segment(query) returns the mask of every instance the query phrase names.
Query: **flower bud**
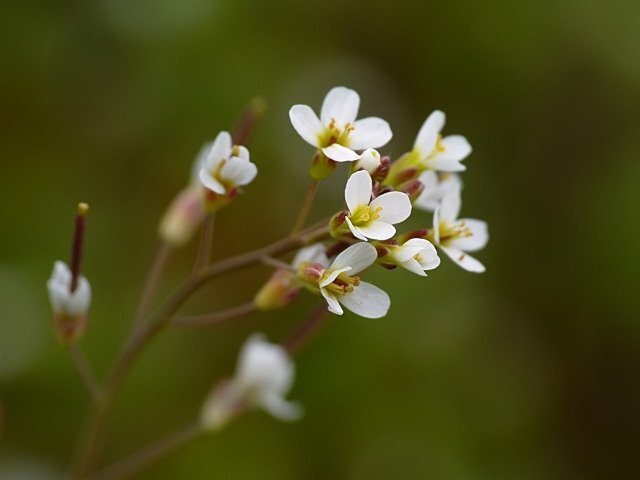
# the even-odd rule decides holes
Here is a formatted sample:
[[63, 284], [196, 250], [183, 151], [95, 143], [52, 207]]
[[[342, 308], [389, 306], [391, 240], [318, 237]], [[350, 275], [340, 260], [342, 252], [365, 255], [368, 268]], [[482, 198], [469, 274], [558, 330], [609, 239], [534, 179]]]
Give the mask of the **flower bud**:
[[361, 154], [360, 158], [354, 165], [354, 170], [363, 169], [373, 176], [373, 174], [381, 165], [381, 160], [380, 155], [375, 149], [371, 148], [366, 150]]
[[326, 157], [322, 151], [318, 150], [312, 161], [310, 168], [309, 173], [312, 178], [316, 180], [322, 180], [330, 176], [336, 168], [337, 164], [336, 162]]
[[181, 247], [188, 243], [194, 235], [204, 218], [204, 211], [202, 203], [203, 188], [197, 184], [192, 184], [180, 192], [175, 198], [167, 210], [159, 226], [159, 237], [168, 244], [174, 247]]
[[287, 270], [281, 269], [275, 272], [272, 276], [263, 286], [258, 292], [254, 298], [254, 302], [257, 308], [261, 310], [268, 310], [277, 309], [285, 306], [292, 302], [298, 295], [299, 289], [295, 282], [295, 274]]
[[297, 278], [306, 283], [314, 285], [317, 285], [325, 271], [325, 266], [320, 263], [310, 262], [306, 261], [300, 263], [297, 269]]
[[420, 195], [424, 189], [424, 184], [419, 180], [415, 179], [406, 182], [399, 186], [398, 190], [406, 193], [410, 198], [413, 203]]
[[346, 236], [351, 236], [350, 230], [345, 220], [348, 215], [349, 215], [349, 211], [345, 210], [337, 213], [332, 217], [329, 223], [329, 230], [330, 234], [333, 238], [340, 239]]
[[52, 307], [55, 326], [61, 342], [66, 345], [70, 345], [79, 339], [84, 332], [86, 325], [87, 314], [91, 301], [91, 286], [84, 276], [78, 277], [76, 289], [72, 292], [72, 272], [63, 262], [57, 261], [54, 265], [53, 273], [47, 283], [50, 300]]

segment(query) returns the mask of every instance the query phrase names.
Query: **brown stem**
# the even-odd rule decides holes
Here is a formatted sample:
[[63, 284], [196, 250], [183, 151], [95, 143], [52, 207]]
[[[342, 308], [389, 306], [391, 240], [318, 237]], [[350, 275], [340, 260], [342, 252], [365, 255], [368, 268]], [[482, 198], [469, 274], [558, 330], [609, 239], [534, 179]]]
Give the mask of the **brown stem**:
[[296, 353], [312, 336], [328, 317], [328, 311], [325, 303], [320, 303], [311, 313], [294, 331], [293, 333], [282, 342], [282, 346], [292, 355]]
[[291, 236], [297, 235], [303, 227], [305, 223], [309, 213], [319, 186], [319, 180], [313, 179], [310, 185], [303, 205], [293, 229], [292, 228]]
[[144, 469], [158, 460], [194, 441], [201, 436], [204, 432], [200, 424], [194, 423], [180, 429], [164, 437], [157, 441], [146, 446], [112, 465], [101, 471], [89, 477], [89, 480], [116, 480], [125, 479], [138, 472]]
[[171, 323], [172, 325], [180, 327], [201, 327], [223, 322], [229, 320], [241, 317], [256, 311], [257, 308], [253, 301], [241, 305], [217, 312], [209, 314], [186, 316], [177, 316], [172, 318]]
[[209, 264], [212, 249], [214, 229], [214, 213], [209, 213], [205, 218], [202, 230], [201, 239], [194, 267], [194, 273], [203, 268]]
[[158, 247], [146, 278], [134, 318], [134, 326], [140, 323], [148, 313], [155, 293], [157, 289], [165, 267], [172, 251], [172, 247], [167, 242], [161, 242]]
[[89, 362], [81, 348], [77, 343], [69, 345], [68, 351], [79, 376], [91, 397], [95, 403], [100, 403], [102, 395], [102, 388]]
[[70, 293], [73, 294], [77, 287], [81, 271], [86, 223], [86, 217], [89, 207], [86, 203], [78, 203], [75, 221], [74, 236], [72, 245], [71, 260], [71, 272], [72, 276], [70, 286]]

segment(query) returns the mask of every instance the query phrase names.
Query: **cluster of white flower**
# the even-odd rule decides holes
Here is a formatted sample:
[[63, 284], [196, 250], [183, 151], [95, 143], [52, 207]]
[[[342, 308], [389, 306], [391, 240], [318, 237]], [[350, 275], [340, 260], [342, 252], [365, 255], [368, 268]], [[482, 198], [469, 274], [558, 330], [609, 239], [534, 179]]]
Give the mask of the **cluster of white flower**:
[[[298, 250], [290, 265], [274, 259], [277, 270], [253, 299], [256, 309], [266, 310], [284, 307], [296, 298], [302, 288], [324, 298], [331, 313], [342, 315], [344, 307], [362, 317], [381, 318], [388, 312], [391, 300], [384, 290], [360, 279], [360, 274], [375, 263], [389, 270], [401, 267], [422, 277], [440, 265], [438, 249], [466, 271], [483, 272], [485, 267], [468, 253], [484, 248], [488, 240], [487, 224], [483, 221], [459, 217], [462, 185], [458, 173], [467, 169], [462, 162], [471, 152], [471, 145], [460, 135], [441, 136], [446, 116], [440, 111], [434, 111], [423, 124], [410, 151], [393, 160], [377, 151], [392, 139], [392, 130], [385, 120], [375, 117], [356, 120], [361, 99], [356, 92], [344, 87], [335, 87], [327, 94], [318, 117], [308, 105], [294, 105], [289, 112], [291, 123], [300, 136], [316, 149], [309, 171], [314, 182], [307, 200], [312, 200], [317, 182], [329, 176], [339, 164], [349, 162], [349, 174], [344, 191], [344, 206], [321, 227], [321, 234], [306, 245], [296, 245]], [[257, 175], [257, 166], [251, 162], [248, 148], [234, 143], [230, 134], [223, 131], [203, 149], [196, 159], [190, 184], [177, 197], [160, 224], [160, 236], [167, 245], [178, 247], [187, 243], [204, 218], [229, 204]], [[293, 381], [294, 368], [285, 348], [267, 342], [260, 336], [252, 336], [243, 348], [235, 376], [219, 385], [206, 400], [201, 416], [202, 425], [212, 429], [218, 428], [246, 408], [260, 406], [281, 419], [295, 419], [299, 414], [299, 407], [283, 400]], [[90, 286], [77, 267], [73, 275], [62, 263], [57, 263], [49, 287], [54, 311], [66, 317], [84, 317], [89, 306]], [[434, 213], [431, 226], [398, 233], [396, 226], [411, 217], [413, 208]], [[298, 224], [303, 225], [310, 203], [305, 202]]]

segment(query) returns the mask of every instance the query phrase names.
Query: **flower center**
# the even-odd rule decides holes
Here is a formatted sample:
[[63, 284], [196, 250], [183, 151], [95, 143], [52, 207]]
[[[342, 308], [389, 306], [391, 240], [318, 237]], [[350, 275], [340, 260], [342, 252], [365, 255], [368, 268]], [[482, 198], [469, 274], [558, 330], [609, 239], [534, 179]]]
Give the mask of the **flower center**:
[[354, 125], [351, 123], [346, 123], [341, 130], [337, 125], [336, 119], [332, 118], [325, 130], [319, 137], [319, 142], [322, 147], [326, 147], [336, 143], [347, 147], [349, 134], [355, 129]]
[[458, 221], [450, 224], [446, 222], [441, 222], [439, 227], [440, 237], [440, 243], [452, 240], [456, 238], [461, 238], [468, 237], [473, 235], [472, 231], [466, 225], [464, 221]]
[[383, 207], [378, 207], [374, 208], [368, 205], [358, 208], [351, 216], [350, 214], [350, 219], [354, 225], [359, 226], [365, 225], [379, 218]]
[[325, 287], [324, 288], [337, 295], [344, 295], [353, 292], [354, 288], [360, 284], [360, 278], [357, 276], [348, 276], [345, 271], [339, 275], [333, 282]]

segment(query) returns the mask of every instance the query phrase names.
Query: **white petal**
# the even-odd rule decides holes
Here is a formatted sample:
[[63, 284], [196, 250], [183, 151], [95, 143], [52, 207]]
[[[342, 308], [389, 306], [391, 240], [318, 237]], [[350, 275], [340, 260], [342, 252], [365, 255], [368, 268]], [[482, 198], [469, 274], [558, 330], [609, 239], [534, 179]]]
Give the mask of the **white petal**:
[[396, 260], [400, 262], [404, 262], [411, 258], [412, 258], [423, 250], [428, 250], [432, 247], [435, 253], [435, 249], [431, 243], [427, 239], [415, 238], [409, 240], [402, 245], [394, 249], [393, 255]]
[[458, 217], [461, 206], [461, 193], [460, 186], [454, 184], [450, 190], [443, 196], [440, 207], [440, 215], [442, 219], [447, 222], [454, 222]]
[[354, 129], [348, 136], [349, 146], [355, 150], [361, 150], [369, 148], [378, 148], [388, 143], [391, 139], [393, 135], [388, 122], [380, 118], [374, 117], [368, 117], [354, 122]]
[[439, 245], [440, 241], [440, 225], [441, 221], [440, 218], [441, 216], [440, 211], [441, 207], [439, 205], [434, 211], [433, 221], [434, 239], [434, 243]]
[[348, 226], [352, 234], [358, 239], [365, 241], [367, 241], [367, 237], [363, 235], [364, 234], [360, 232], [359, 228], [354, 225], [353, 224], [349, 218], [350, 217], [346, 217], [345, 219]]
[[372, 189], [372, 180], [369, 173], [367, 171], [361, 170], [351, 175], [347, 181], [345, 188], [345, 202], [351, 213], [353, 213], [361, 207], [369, 205], [371, 199]]
[[466, 166], [456, 160], [447, 158], [442, 155], [437, 155], [433, 158], [427, 162], [429, 168], [437, 171], [448, 172], [460, 172], [466, 170]]
[[467, 237], [452, 239], [449, 244], [451, 247], [468, 252], [476, 251], [482, 249], [487, 244], [489, 237], [487, 223], [483, 221], [474, 219], [461, 219], [471, 231], [472, 235]]
[[353, 161], [358, 159], [359, 155], [354, 151], [337, 143], [335, 143], [327, 147], [322, 148], [323, 153], [329, 158], [334, 161], [339, 162]]
[[423, 158], [431, 154], [435, 148], [439, 132], [442, 130], [445, 122], [445, 114], [438, 109], [430, 114], [423, 124], [416, 138], [413, 149], [419, 152], [421, 157]]
[[463, 252], [457, 249], [448, 247], [444, 247], [440, 246], [441, 250], [442, 250], [457, 264], [464, 269], [471, 272], [478, 273], [482, 273], [486, 270], [484, 266], [478, 260]]
[[250, 155], [249, 151], [246, 147], [242, 146], [238, 146], [238, 152], [239, 150], [237, 157], [247, 161], [251, 160], [250, 159]]
[[359, 107], [360, 99], [358, 94], [353, 90], [343, 87], [335, 87], [329, 92], [325, 98], [322, 106], [320, 120], [324, 126], [328, 126], [332, 119], [336, 121], [338, 128], [342, 129], [346, 123], [353, 123], [356, 118]]
[[236, 157], [231, 157], [224, 164], [220, 172], [220, 178], [234, 185], [238, 186], [247, 185], [254, 179], [257, 174], [257, 167], [252, 163], [246, 160]]
[[325, 273], [326, 276], [323, 275], [324, 278], [320, 280], [319, 285], [321, 288], [325, 287], [331, 283], [342, 273], [352, 270], [352, 268], [347, 266], [342, 268], [337, 269], [329, 268], [328, 270], [328, 274]]
[[407, 245], [421, 245], [423, 249], [419, 252], [421, 259], [419, 262], [420, 266], [425, 270], [429, 270], [434, 269], [440, 264], [440, 259], [437, 253], [437, 251], [433, 244], [425, 239], [419, 239], [411, 239], [404, 244]]
[[78, 279], [78, 284], [76, 289], [73, 294], [70, 295], [66, 308], [67, 313], [74, 315], [84, 314], [88, 311], [91, 301], [91, 288], [89, 283], [84, 276]]
[[332, 313], [339, 315], [343, 315], [343, 311], [338, 302], [335, 296], [330, 292], [323, 288], [321, 288], [320, 291], [322, 295], [328, 303], [328, 310]]
[[366, 318], [379, 318], [386, 315], [390, 306], [390, 299], [387, 293], [383, 290], [367, 282], [361, 282], [358, 286], [354, 288], [353, 292], [340, 296], [339, 301], [348, 309], [356, 314]]
[[460, 161], [466, 158], [472, 151], [472, 147], [464, 136], [458, 135], [450, 135], [442, 139], [442, 143], [446, 150], [441, 155], [447, 158]]
[[313, 146], [320, 147], [318, 137], [323, 133], [324, 128], [317, 116], [309, 106], [305, 105], [293, 105], [289, 111], [289, 117], [294, 128], [303, 139]]
[[427, 276], [427, 275], [424, 271], [424, 270], [418, 261], [412, 258], [404, 262], [400, 263], [400, 266], [412, 272], [421, 276]]
[[351, 267], [350, 274], [356, 274], [368, 267], [376, 261], [377, 257], [377, 252], [374, 246], [367, 243], [361, 242], [350, 246], [338, 255], [333, 262], [330, 268], [333, 269], [339, 269], [347, 267]]
[[283, 398], [276, 395], [266, 395], [260, 399], [260, 406], [269, 413], [280, 420], [287, 421], [293, 421], [299, 419], [302, 414], [302, 407], [297, 403], [284, 400]]
[[300, 249], [296, 254], [292, 262], [293, 268], [298, 268], [301, 263], [305, 262], [318, 263], [322, 265], [326, 268], [328, 267], [330, 263], [325, 253], [326, 249], [324, 245], [320, 243], [316, 243], [316, 244]]
[[191, 182], [198, 182], [198, 178], [199, 172], [206, 164], [206, 162], [214, 142], [213, 141], [207, 143], [202, 146], [196, 157], [192, 166], [191, 175]]
[[378, 217], [380, 221], [387, 222], [393, 224], [399, 223], [405, 220], [410, 216], [412, 208], [410, 199], [408, 195], [402, 192], [388, 192], [378, 197], [371, 201], [370, 206], [373, 208], [381, 207], [380, 216]]
[[381, 164], [381, 160], [379, 152], [373, 148], [369, 148], [362, 153], [359, 160], [356, 162], [355, 169], [363, 169], [372, 174], [376, 171]]
[[375, 220], [366, 225], [356, 227], [362, 235], [370, 239], [377, 240], [386, 240], [394, 236], [396, 231], [394, 226], [386, 222], [378, 220]]
[[199, 177], [201, 182], [203, 186], [214, 192], [223, 195], [226, 191], [225, 187], [212, 176], [207, 167], [201, 169], [199, 173]]
[[208, 168], [213, 169], [216, 167], [220, 160], [229, 158], [231, 156], [232, 144], [232, 139], [230, 133], [223, 131], [217, 135], [209, 152], [206, 162]]

